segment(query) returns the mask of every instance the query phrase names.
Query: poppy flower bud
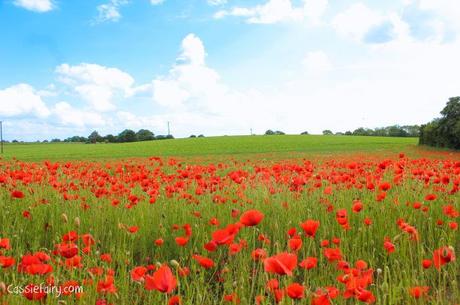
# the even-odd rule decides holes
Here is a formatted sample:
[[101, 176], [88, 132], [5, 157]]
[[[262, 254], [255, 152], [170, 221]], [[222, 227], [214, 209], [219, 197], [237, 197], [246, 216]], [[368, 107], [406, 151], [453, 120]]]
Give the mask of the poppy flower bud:
[[158, 268], [162, 267], [162, 263], [157, 261], [155, 264]]
[[61, 218], [64, 223], [68, 223], [68, 216], [64, 213], [62, 213], [61, 216]]
[[377, 268], [376, 271], [379, 276], [382, 272], [383, 272], [381, 268]]
[[171, 260], [170, 263], [173, 267], [177, 267], [176, 268], [180, 266], [179, 262], [175, 260]]
[[236, 288], [238, 284], [237, 281], [234, 281], [232, 284], [233, 288]]
[[80, 219], [79, 217], [75, 217], [74, 222], [74, 223], [76, 227], [80, 227], [80, 222], [81, 224]]

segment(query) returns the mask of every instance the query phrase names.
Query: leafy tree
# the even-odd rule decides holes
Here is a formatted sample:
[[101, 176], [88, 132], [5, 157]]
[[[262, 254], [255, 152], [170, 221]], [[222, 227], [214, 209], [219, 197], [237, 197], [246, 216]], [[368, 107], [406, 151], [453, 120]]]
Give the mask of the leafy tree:
[[330, 130], [325, 130], [321, 133], [324, 135], [333, 135], [333, 132]]
[[140, 129], [136, 134], [138, 142], [139, 141], [147, 141], [154, 140], [155, 138], [154, 133], [149, 130], [145, 129]]
[[269, 131], [268, 129], [265, 133], [265, 135], [274, 135], [275, 133], [275, 132], [269, 129]]
[[88, 142], [93, 143], [101, 142], [103, 139], [99, 134], [97, 131], [93, 131], [88, 137]]
[[369, 129], [366, 129], [362, 127], [359, 128], [353, 131], [353, 135], [358, 136], [369, 136], [371, 132]]
[[439, 147], [443, 147], [456, 149], [460, 149], [460, 97], [451, 97], [445, 107], [441, 112], [442, 117], [420, 127], [420, 134], [419, 143], [422, 144]]
[[410, 137], [419, 137], [420, 135], [420, 126], [418, 125], [406, 125], [401, 127], [407, 132], [409, 138]]
[[388, 136], [393, 137], [407, 137], [408, 135], [407, 131], [406, 131], [402, 128], [397, 125], [393, 126], [390, 126], [388, 129]]
[[308, 131], [303, 131], [305, 132], [301, 132], [301, 135], [309, 135]]
[[117, 138], [117, 137], [111, 134], [109, 134], [104, 137], [104, 141], [110, 143], [116, 143], [118, 139]]
[[127, 129], [123, 131], [117, 136], [118, 143], [119, 142], [123, 142], [121, 143], [128, 142], [133, 142], [137, 141], [136, 133], [133, 130]]

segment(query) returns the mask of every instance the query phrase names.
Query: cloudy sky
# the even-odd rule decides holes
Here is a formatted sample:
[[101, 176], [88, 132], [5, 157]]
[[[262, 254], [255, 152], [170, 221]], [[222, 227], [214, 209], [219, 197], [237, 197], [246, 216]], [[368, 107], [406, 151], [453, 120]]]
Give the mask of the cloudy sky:
[[193, 134], [217, 135], [248, 134], [251, 128], [256, 133], [262, 133], [268, 128], [281, 130], [290, 133], [352, 130], [360, 126], [375, 127], [397, 124], [421, 124], [437, 116], [449, 97], [460, 95], [460, 7], [456, 0], [342, 0], [102, 0], [84, 1], [62, 0], [0, 0], [0, 119], [4, 121], [6, 139], [34, 140], [75, 135], [87, 135], [93, 130], [116, 134], [126, 128], [134, 129], [147, 128], [158, 134], [165, 134], [168, 120], [175, 136], [184, 137]]

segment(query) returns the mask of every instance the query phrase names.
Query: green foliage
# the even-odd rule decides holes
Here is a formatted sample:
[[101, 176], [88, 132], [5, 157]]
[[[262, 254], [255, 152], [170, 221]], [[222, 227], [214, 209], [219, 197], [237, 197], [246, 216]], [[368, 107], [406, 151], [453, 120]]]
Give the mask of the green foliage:
[[333, 132], [330, 130], [325, 130], [321, 133], [324, 135], [333, 135]]
[[416, 125], [406, 125], [404, 126], [395, 125], [391, 126], [372, 129], [360, 127], [352, 132], [348, 131], [344, 135], [368, 136], [396, 137], [418, 137], [420, 133], [420, 126]]
[[88, 142], [93, 143], [101, 142], [103, 139], [99, 134], [97, 131], [93, 131], [88, 137]]
[[278, 131], [267, 130], [265, 133], [265, 135], [284, 135], [286, 134], [282, 131], [276, 130]]
[[155, 136], [154, 133], [149, 130], [145, 129], [140, 129], [136, 134], [138, 141], [147, 141], [154, 140]]
[[123, 142], [121, 143], [130, 142], [135, 142], [138, 140], [136, 134], [133, 130], [127, 129], [123, 131], [117, 136], [118, 142]]
[[460, 149], [460, 97], [451, 97], [445, 107], [441, 112], [442, 117], [434, 120], [431, 122], [422, 126], [420, 136], [419, 144], [432, 146], [456, 149]]

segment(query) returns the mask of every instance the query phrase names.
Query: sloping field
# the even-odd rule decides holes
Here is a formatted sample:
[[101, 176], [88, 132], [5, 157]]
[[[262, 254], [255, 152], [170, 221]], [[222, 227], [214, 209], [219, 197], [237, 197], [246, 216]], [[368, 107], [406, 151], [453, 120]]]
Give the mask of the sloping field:
[[378, 153], [383, 152], [389, 152], [410, 151], [416, 149], [417, 139], [411, 138], [369, 137], [345, 136], [313, 136], [288, 135], [284, 136], [232, 136], [201, 138], [192, 138], [156, 141], [115, 144], [50, 143], [16, 144], [5, 144], [4, 158], [8, 159], [14, 157], [23, 160], [39, 160], [48, 159], [53, 160], [130, 158], [137, 157], [162, 156], [178, 156], [182, 157], [195, 156], [235, 155], [266, 154], [276, 158], [282, 158], [295, 156], [299, 154], [324, 154], [366, 152]]

